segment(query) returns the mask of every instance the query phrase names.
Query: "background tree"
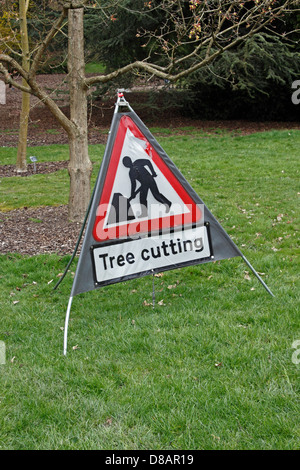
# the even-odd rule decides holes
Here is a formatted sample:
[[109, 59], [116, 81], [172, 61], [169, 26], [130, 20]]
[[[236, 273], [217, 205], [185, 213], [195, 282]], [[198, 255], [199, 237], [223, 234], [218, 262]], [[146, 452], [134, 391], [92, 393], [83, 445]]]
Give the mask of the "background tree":
[[[22, 101], [20, 117], [19, 139], [18, 144], [16, 168], [17, 172], [23, 172], [27, 170], [27, 147], [28, 125], [30, 106], [30, 94], [24, 91], [22, 93]], [[29, 0], [19, 0], [19, 14], [21, 45], [22, 67], [27, 74], [30, 68], [29, 48], [29, 44], [27, 24], [27, 14], [29, 6]], [[26, 86], [26, 82], [25, 78], [22, 78], [22, 83], [25, 88]]]
[[182, 106], [182, 112], [196, 118], [213, 119], [233, 119], [286, 120], [290, 121], [299, 120], [299, 111], [291, 101], [291, 85], [300, 75], [300, 38], [299, 34], [300, 20], [300, 15], [295, 12], [286, 17], [280, 18], [272, 23], [272, 29], [267, 27], [250, 37], [244, 42], [223, 54], [217, 60], [193, 74], [185, 83], [177, 98], [177, 102]]
[[[139, 31], [142, 25], [144, 31], [154, 31], [165, 18], [165, 14], [159, 9], [155, 9], [151, 2], [146, 2], [143, 0], [122, 0], [112, 5], [110, 1], [104, 0], [102, 3], [102, 9], [90, 9], [86, 12], [84, 25], [85, 31], [86, 59], [103, 63], [106, 67], [108, 71], [113, 71], [135, 60], [143, 60], [149, 53], [149, 48], [145, 46], [144, 41], [139, 41]], [[106, 26], [99, 28], [99, 20], [102, 25]]]
[[[99, 28], [105, 28], [109, 21], [119, 21], [116, 12], [118, 7], [129, 8], [132, 3], [125, 0], [104, 0], [100, 2], [85, 0], [67, 0], [54, 2], [60, 9], [60, 15], [42, 39], [41, 43], [33, 47], [29, 72], [23, 69], [22, 64], [11, 53], [0, 54], [0, 71], [6, 82], [12, 84], [21, 90], [35, 95], [47, 106], [68, 134], [70, 153], [69, 173], [70, 181], [69, 216], [71, 220], [79, 221], [83, 219], [90, 197], [90, 179], [92, 166], [88, 154], [87, 123], [86, 101], [89, 89], [96, 83], [107, 83], [129, 72], [141, 71], [171, 81], [176, 81], [185, 77], [210, 64], [224, 53], [244, 42], [267, 26], [271, 26], [274, 21], [285, 13], [297, 8], [298, 0], [277, 1], [273, 0], [239, 1], [215, 0], [191, 0], [187, 1], [175, 0], [149, 1], [138, 8], [132, 8], [135, 12], [140, 11], [159, 19], [157, 26], [150, 30], [143, 27], [136, 31], [136, 36], [145, 52], [143, 59], [139, 57], [111, 71], [91, 77], [86, 77], [84, 70], [84, 9], [99, 8]], [[38, 83], [37, 75], [44, 56], [54, 37], [62, 30], [68, 18], [68, 39], [69, 45], [68, 68], [70, 88], [70, 119], [66, 116], [49, 95]], [[26, 85], [17, 83], [9, 74], [8, 66], [13, 67], [25, 81]]]
[[[1, 43], [1, 50], [19, 56], [21, 60], [23, 69], [27, 72], [29, 71], [29, 46], [27, 26], [27, 13], [29, 5], [29, 0], [19, 0], [19, 5], [16, 3], [4, 1], [0, 4], [1, 19], [0, 23]], [[30, 95], [23, 91], [22, 94], [22, 103], [20, 113], [20, 119], [19, 138], [16, 163], [16, 168], [17, 172], [24, 172], [27, 168], [26, 157], [29, 113], [30, 107]], [[16, 22], [19, 22], [19, 28], [16, 28]], [[23, 86], [27, 85], [23, 78]], [[11, 70], [12, 75], [15, 70]]]
[[[272, 22], [271, 29], [268, 25], [258, 32], [222, 54], [211, 63], [176, 83], [176, 88], [166, 86], [162, 89], [154, 87], [157, 82], [151, 81], [153, 85], [142, 105], [154, 110], [159, 104], [159, 108], [177, 107], [181, 113], [190, 117], [209, 119], [241, 119], [294, 120], [299, 119], [299, 112], [291, 102], [291, 85], [300, 75], [300, 48], [299, 37], [300, 15], [295, 12], [287, 16], [280, 17]], [[136, 40], [135, 35], [140, 36], [140, 25], [143, 24], [143, 28], [153, 32], [168, 19], [163, 12], [150, 10], [151, 14], [141, 21], [141, 2], [134, 0], [127, 0], [124, 5], [120, 2], [112, 21], [108, 21], [106, 28], [98, 28], [98, 10], [85, 15], [85, 40], [88, 60], [105, 63], [107, 70], [113, 70], [129, 61], [134, 61], [147, 51], [149, 57], [153, 46], [152, 57], [157, 51], [152, 41], [142, 43], [144, 47]], [[98, 86], [91, 96], [103, 98], [103, 94], [109, 91], [108, 87]], [[124, 88], [130, 86], [134, 76], [125, 76]], [[120, 32], [120, 22], [123, 26]]]

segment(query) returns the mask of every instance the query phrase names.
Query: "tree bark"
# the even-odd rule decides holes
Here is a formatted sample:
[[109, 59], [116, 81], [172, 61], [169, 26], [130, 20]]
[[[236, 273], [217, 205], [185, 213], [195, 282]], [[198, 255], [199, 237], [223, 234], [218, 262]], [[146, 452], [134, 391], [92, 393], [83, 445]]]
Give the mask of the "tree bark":
[[69, 84], [70, 92], [70, 119], [73, 124], [68, 132], [69, 142], [69, 150], [70, 160], [68, 168], [70, 179], [69, 210], [69, 219], [73, 221], [81, 222], [84, 218], [89, 202], [91, 196], [90, 191], [90, 180], [92, 169], [92, 165], [88, 153], [87, 103], [87, 89], [85, 85], [84, 37], [83, 36], [83, 22], [84, 8], [71, 9], [68, 13], [69, 40], [68, 59]]
[[[19, 173], [27, 171], [27, 163], [26, 159], [27, 155], [27, 147], [28, 125], [30, 106], [30, 95], [22, 90], [22, 104], [20, 116], [20, 123], [18, 147], [17, 153], [16, 170]], [[22, 57], [22, 65], [25, 72], [28, 72], [30, 67], [29, 48], [27, 26], [27, 16], [28, 2], [25, 0], [20, 0], [19, 5], [20, 26]], [[27, 84], [23, 77], [22, 82], [23, 87], [27, 85]]]

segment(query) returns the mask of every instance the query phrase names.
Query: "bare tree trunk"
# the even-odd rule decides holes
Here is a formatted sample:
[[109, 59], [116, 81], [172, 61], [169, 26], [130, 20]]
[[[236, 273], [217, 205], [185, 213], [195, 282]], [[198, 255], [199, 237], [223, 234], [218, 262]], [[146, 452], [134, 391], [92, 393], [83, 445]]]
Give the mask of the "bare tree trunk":
[[[27, 163], [26, 159], [27, 153], [27, 145], [28, 127], [28, 123], [30, 108], [30, 96], [27, 92], [22, 92], [22, 104], [20, 118], [20, 124], [18, 146], [16, 166], [16, 170], [18, 173], [27, 171]], [[23, 79], [23, 85], [26, 86], [26, 81]]]
[[[20, 118], [20, 123], [18, 147], [17, 154], [16, 169], [18, 173], [27, 171], [27, 161], [26, 163], [27, 149], [28, 123], [30, 107], [30, 96], [27, 92], [22, 92], [22, 104]], [[25, 71], [28, 72], [30, 67], [29, 52], [29, 48], [27, 26], [27, 17], [28, 1], [24, 0], [20, 0], [19, 5], [20, 27], [21, 38], [22, 58], [22, 65]], [[25, 86], [27, 85], [26, 81], [22, 78], [22, 85]]]
[[69, 132], [69, 144], [70, 160], [68, 168], [70, 177], [69, 216], [70, 221], [83, 221], [90, 198], [90, 180], [92, 169], [92, 165], [88, 153], [87, 105], [87, 90], [84, 82], [85, 76], [84, 46], [83, 29], [83, 20], [84, 8], [77, 8], [75, 9], [70, 9], [68, 14], [69, 36], [68, 64], [70, 95], [70, 119], [73, 124], [72, 128]]

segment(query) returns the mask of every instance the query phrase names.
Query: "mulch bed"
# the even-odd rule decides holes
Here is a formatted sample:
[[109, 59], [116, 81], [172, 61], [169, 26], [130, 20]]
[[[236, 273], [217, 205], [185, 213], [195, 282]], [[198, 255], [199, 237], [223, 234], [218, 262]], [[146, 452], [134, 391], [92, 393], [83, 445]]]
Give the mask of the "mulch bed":
[[68, 165], [69, 161], [60, 161], [56, 162], [48, 162], [36, 163], [36, 167], [32, 164], [28, 164], [26, 172], [17, 173], [15, 165], [4, 165], [0, 166], [0, 177], [8, 177], [17, 176], [24, 177], [36, 174], [45, 174], [54, 172], [62, 169], [66, 169]]
[[[68, 207], [62, 205], [57, 207], [50, 206], [34, 208], [23, 208], [6, 212], [0, 212], [0, 253], [4, 254], [16, 252], [26, 255], [33, 255], [49, 253], [55, 253], [62, 255], [73, 253], [81, 228], [81, 224], [68, 222]], [[56, 162], [36, 163], [36, 173], [35, 173], [33, 164], [29, 164], [27, 168], [27, 172], [17, 174], [14, 165], [6, 165], [0, 166], [0, 178], [16, 176], [25, 177], [36, 174], [45, 174], [57, 171], [61, 169], [67, 168], [68, 161], [60, 161]]]
[[73, 253], [81, 228], [81, 224], [68, 222], [68, 207], [63, 205], [56, 207], [49, 206], [36, 208], [25, 208], [14, 210], [7, 212], [0, 212], [0, 253], [4, 254], [17, 252], [24, 255], [31, 255], [55, 253], [60, 255], [64, 255]]

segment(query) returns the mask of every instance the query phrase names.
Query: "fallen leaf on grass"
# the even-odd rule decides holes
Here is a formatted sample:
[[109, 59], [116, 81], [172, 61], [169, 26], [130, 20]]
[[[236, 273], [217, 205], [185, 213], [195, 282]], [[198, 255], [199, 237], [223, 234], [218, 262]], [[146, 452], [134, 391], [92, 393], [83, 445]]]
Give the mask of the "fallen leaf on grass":
[[168, 289], [172, 289], [177, 287], [179, 285], [180, 281], [178, 279], [175, 284], [172, 284], [168, 286]]
[[109, 418], [107, 418], [105, 422], [105, 426], [111, 426], [113, 422], [113, 420], [110, 416]]

